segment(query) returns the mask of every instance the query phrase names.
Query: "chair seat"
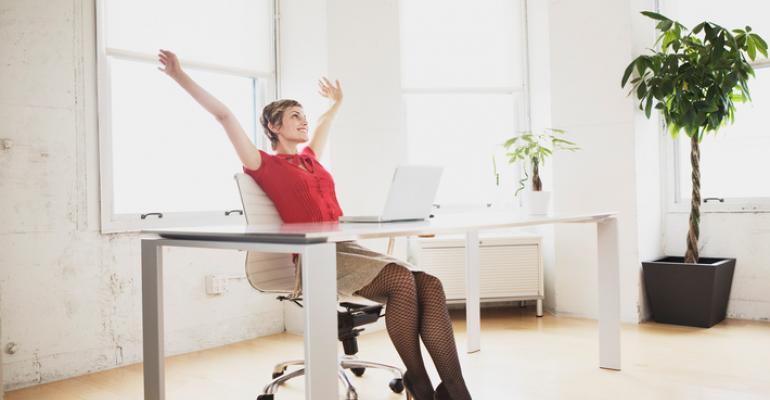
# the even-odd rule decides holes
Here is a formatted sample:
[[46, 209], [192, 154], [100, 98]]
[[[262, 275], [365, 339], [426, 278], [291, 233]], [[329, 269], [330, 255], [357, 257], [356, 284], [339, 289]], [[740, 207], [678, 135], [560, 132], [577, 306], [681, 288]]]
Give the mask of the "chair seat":
[[344, 329], [351, 329], [376, 322], [379, 319], [383, 305], [382, 304], [366, 305], [348, 302], [343, 302], [339, 304], [347, 310], [343, 311], [338, 311], [338, 328], [341, 332]]
[[[355, 354], [357, 351], [357, 344], [350, 342], [351, 338], [353, 341], [363, 329], [358, 327], [374, 323], [379, 319], [384, 305], [379, 303], [364, 304], [349, 302], [340, 302], [339, 305], [344, 310], [338, 310], [338, 339], [345, 345], [346, 354]], [[278, 299], [282, 301], [289, 300], [302, 307], [302, 298], [291, 298], [284, 296], [278, 296]], [[354, 346], [354, 350], [349, 352], [348, 346]]]

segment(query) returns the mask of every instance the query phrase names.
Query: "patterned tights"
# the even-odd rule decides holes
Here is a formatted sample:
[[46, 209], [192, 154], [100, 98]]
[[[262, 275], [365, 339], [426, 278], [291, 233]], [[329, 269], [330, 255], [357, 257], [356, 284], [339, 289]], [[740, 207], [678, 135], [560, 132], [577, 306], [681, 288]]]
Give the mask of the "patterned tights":
[[421, 354], [419, 340], [421, 338], [436, 367], [443, 384], [453, 400], [464, 400], [472, 399], [463, 378], [455, 343], [453, 331], [447, 308], [445, 295], [440, 280], [433, 276], [422, 272], [413, 272], [401, 265], [393, 263], [388, 265], [366, 286], [355, 293], [371, 299], [386, 298], [386, 325], [387, 331], [400, 357], [407, 368], [408, 376], [414, 387], [416, 399], [434, 399], [434, 392]]

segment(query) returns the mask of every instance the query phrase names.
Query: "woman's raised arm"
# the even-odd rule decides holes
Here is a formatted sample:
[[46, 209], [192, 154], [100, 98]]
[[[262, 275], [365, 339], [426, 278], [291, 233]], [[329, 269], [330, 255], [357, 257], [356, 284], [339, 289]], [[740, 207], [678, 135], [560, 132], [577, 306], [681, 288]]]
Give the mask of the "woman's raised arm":
[[200, 86], [184, 72], [177, 57], [173, 52], [166, 50], [160, 50], [158, 55], [160, 63], [164, 66], [157, 68], [172, 78], [204, 108], [216, 118], [224, 128], [226, 133], [243, 165], [252, 170], [258, 169], [261, 164], [261, 158], [258, 150], [246, 134], [242, 127], [228, 107], [222, 103]]
[[338, 80], [333, 84], [325, 77], [319, 80], [319, 93], [322, 97], [326, 97], [333, 102], [327, 111], [321, 115], [318, 121], [317, 126], [312, 135], [309, 145], [313, 150], [319, 159], [327, 141], [331, 124], [342, 102], [343, 94], [341, 86]]

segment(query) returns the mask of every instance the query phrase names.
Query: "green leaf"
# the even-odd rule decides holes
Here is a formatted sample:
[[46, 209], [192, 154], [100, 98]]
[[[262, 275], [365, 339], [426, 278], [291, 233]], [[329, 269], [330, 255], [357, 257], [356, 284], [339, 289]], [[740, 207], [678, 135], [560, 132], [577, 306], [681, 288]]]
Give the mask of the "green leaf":
[[652, 19], [657, 20], [664, 21], [669, 20], [668, 18], [660, 14], [650, 11], [642, 11], [641, 14], [646, 16]]
[[552, 142], [555, 143], [563, 144], [568, 145], [572, 145], [572, 146], [576, 145], [575, 143], [564, 139], [557, 138], [553, 138]]
[[750, 36], [748, 37], [747, 38], [747, 52], [749, 56], [749, 57], [753, 62], [756, 58], [756, 46], [751, 36]]
[[671, 123], [668, 127], [669, 132], [673, 139], [675, 139], [678, 137], [680, 130], [680, 128], [675, 124]]
[[712, 129], [716, 130], [719, 126], [720, 125], [719, 116], [716, 114], [713, 114], [709, 115], [709, 124], [711, 128]]
[[679, 38], [673, 31], [669, 31], [662, 35], [663, 36], [663, 40], [661, 46], [664, 50], [668, 48], [672, 43], [676, 43]]
[[628, 79], [633, 72], [634, 67], [636, 62], [636, 59], [629, 64], [624, 73], [622, 79], [621, 84], [621, 88], [626, 86]]
[[648, 60], [647, 62], [646, 56], [639, 56], [636, 60], [635, 64], [637, 68], [637, 71], [640, 76], [644, 76], [644, 72], [648, 65], [647, 66]]
[[643, 81], [642, 81], [637, 88], [637, 92], [636, 93], [638, 98], [641, 99], [646, 95], [647, 86], [645, 82]]
[[651, 115], [651, 111], [652, 107], [653, 96], [648, 96], [646, 101], [645, 110], [645, 117], [649, 119]]
[[762, 37], [757, 34], [752, 33], [752, 34], [748, 35], [750, 36], [756, 40], [760, 47], [761, 47], [765, 49], [769, 48], [767, 43]]
[[666, 20], [659, 22], [656, 27], [659, 30], [665, 32], [669, 30], [672, 26], [673, 25], [673, 21], [669, 20]]
[[712, 97], [710, 102], [704, 107], [704, 111], [711, 113], [718, 111], [718, 107], [716, 103], [715, 98]]
[[[766, 48], [761, 47], [757, 47], [757, 50], [766, 58], [768, 57], [768, 53]], [[753, 70], [752, 72], [752, 77], [753, 75]]]
[[694, 27], [693, 28], [691, 32], [694, 34], [697, 34], [703, 29], [705, 22], [701, 22], [701, 23], [697, 25]]
[[759, 36], [760, 35], [755, 34], [751, 34], [748, 36], [752, 39], [756, 46], [758, 51], [762, 54], [767, 58], [768, 56], [768, 51], [767, 53], [768, 46], [764, 39]]
[[519, 138], [520, 137], [514, 137], [507, 140], [507, 141], [503, 143], [503, 146], [507, 148], [511, 147]]

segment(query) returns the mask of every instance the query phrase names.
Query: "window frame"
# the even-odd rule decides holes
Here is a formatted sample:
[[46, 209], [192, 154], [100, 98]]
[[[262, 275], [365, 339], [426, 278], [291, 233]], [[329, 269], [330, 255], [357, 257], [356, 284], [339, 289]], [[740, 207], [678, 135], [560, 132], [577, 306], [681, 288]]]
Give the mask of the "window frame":
[[[470, 86], [454, 87], [450, 86], [434, 87], [408, 87], [401, 84], [401, 107], [406, 113], [406, 104], [405, 97], [409, 95], [420, 94], [436, 95], [469, 94], [477, 95], [490, 94], [497, 94], [510, 95], [514, 97], [514, 108], [511, 115], [519, 131], [531, 129], [531, 119], [529, 62], [530, 58], [529, 49], [528, 22], [528, 0], [521, 0], [521, 6], [519, 10], [522, 19], [521, 32], [523, 56], [521, 60], [522, 81], [519, 85], [505, 86]], [[491, 205], [482, 202], [477, 204], [455, 203], [438, 204], [437, 206], [454, 210], [464, 210], [468, 208], [486, 208]], [[408, 137], [409, 131], [404, 121], [404, 128]], [[522, 171], [519, 167], [519, 177], [523, 176]], [[520, 203], [520, 199], [517, 198], [516, 203]]]
[[[684, 162], [690, 161], [680, 159], [680, 141], [672, 139], [662, 118], [658, 128], [660, 136], [671, 142], [664, 145], [665, 171], [667, 172], [666, 185], [667, 211], [674, 214], [689, 213], [691, 198], [688, 194], [682, 193], [681, 169]], [[724, 197], [722, 202], [703, 202], [700, 206], [700, 213], [770, 213], [770, 197]], [[770, 59], [759, 61], [750, 63], [754, 69], [770, 68]]]
[[[241, 223], [245, 220], [241, 210], [218, 210], [191, 212], [165, 212], [161, 210], [147, 210], [145, 214], [137, 213], [115, 214], [114, 209], [114, 187], [111, 120], [111, 75], [109, 60], [120, 59], [157, 65], [156, 55], [106, 47], [105, 10], [105, 0], [96, 0], [96, 68], [97, 90], [97, 126], [99, 145], [100, 225], [102, 234], [112, 233], [135, 232], [147, 229], [189, 225], [219, 225]], [[258, 99], [263, 105], [279, 97], [279, 34], [280, 30], [279, 15], [279, 0], [272, 0], [272, 36], [273, 48], [271, 52], [273, 71], [256, 71], [217, 64], [185, 61], [185, 67], [200, 70], [252, 79], [253, 94], [256, 95], [256, 85], [260, 87], [261, 99], [253, 98], [256, 106]], [[255, 109], [255, 121], [249, 121], [255, 136], [251, 138], [259, 148], [265, 150], [269, 147], [264, 136], [258, 134], [257, 113]], [[162, 218], [153, 215], [149, 213], [162, 213]], [[237, 187], [233, 181], [233, 191]]]

